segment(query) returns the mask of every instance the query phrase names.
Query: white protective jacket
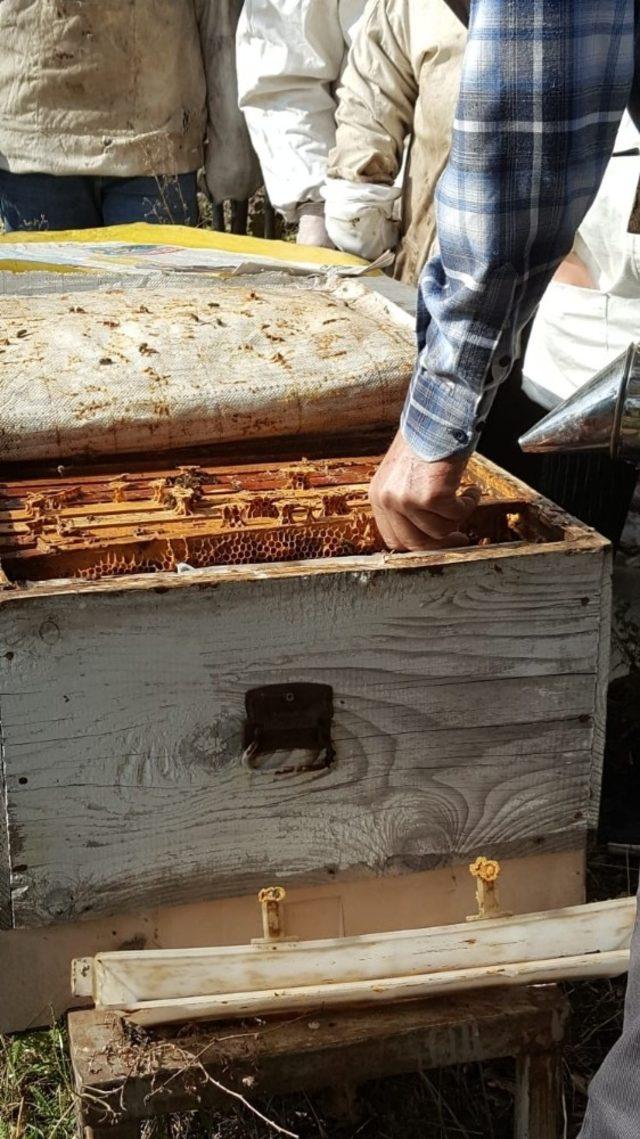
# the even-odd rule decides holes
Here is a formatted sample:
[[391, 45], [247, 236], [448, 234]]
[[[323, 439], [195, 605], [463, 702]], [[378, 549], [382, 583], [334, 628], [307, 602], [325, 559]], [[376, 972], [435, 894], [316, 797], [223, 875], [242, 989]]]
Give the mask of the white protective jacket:
[[40, 0], [0, 0], [0, 167], [17, 173], [36, 172], [58, 175], [128, 176], [183, 173], [197, 169], [203, 162], [207, 130], [210, 141], [207, 163], [208, 180], [215, 199], [247, 196], [258, 182], [257, 169], [237, 104], [234, 82], [234, 34], [242, 0]]
[[[339, 248], [372, 259], [396, 243], [401, 229], [402, 241], [395, 272], [407, 282], [415, 282], [435, 239], [434, 192], [448, 158], [467, 30], [443, 0], [370, 0], [364, 19], [358, 28], [339, 90], [336, 144], [329, 157], [328, 178], [323, 193], [326, 201], [325, 220], [329, 236]], [[406, 140], [411, 139], [401, 190], [396, 184], [403, 162]], [[393, 222], [400, 215], [402, 225]]]
[[336, 85], [343, 70], [354, 29], [365, 8], [366, 0], [246, 0], [237, 33], [237, 62], [240, 105], [244, 112], [253, 144], [259, 156], [266, 188], [271, 202], [289, 222], [298, 221], [302, 209], [322, 212], [321, 187], [325, 179], [328, 154], [335, 140]]
[[549, 285], [541, 302], [531, 331], [523, 366], [523, 386], [528, 396], [548, 410], [567, 398], [625, 350], [631, 342], [640, 339], [640, 235], [628, 233], [628, 224], [640, 176], [640, 134], [629, 116], [625, 115], [599, 192], [576, 235], [574, 251], [587, 269], [594, 287], [589, 288], [554, 280]]

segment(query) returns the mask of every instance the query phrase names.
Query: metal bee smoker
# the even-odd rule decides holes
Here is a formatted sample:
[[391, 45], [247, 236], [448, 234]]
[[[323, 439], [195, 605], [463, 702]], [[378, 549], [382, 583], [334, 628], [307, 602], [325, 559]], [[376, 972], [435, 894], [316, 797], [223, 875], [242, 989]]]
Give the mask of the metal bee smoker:
[[525, 452], [606, 451], [615, 459], [622, 459], [638, 465], [640, 461], [640, 343], [632, 343], [627, 350], [601, 371], [588, 383], [552, 411], [518, 441]]

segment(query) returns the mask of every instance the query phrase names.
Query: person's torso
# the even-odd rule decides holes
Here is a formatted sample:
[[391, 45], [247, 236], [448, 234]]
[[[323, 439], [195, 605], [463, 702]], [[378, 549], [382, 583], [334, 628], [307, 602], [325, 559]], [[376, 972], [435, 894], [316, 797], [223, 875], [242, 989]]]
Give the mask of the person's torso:
[[628, 347], [629, 343], [640, 338], [640, 235], [628, 233], [628, 221], [640, 173], [640, 133], [626, 115], [617, 137], [616, 146], [595, 201], [580, 227], [574, 243], [574, 250], [589, 272], [594, 288], [552, 280], [542, 300], [532, 328], [524, 363], [525, 390], [530, 397], [548, 409], [565, 399]]
[[145, 156], [146, 170], [168, 171], [184, 141], [191, 149], [195, 135], [204, 136], [205, 82], [194, 0], [0, 0], [0, 150], [12, 149], [5, 139], [17, 131], [31, 140], [41, 138], [44, 164], [48, 147], [58, 153], [80, 138], [103, 150], [107, 171], [109, 147], [117, 148], [126, 139], [145, 138], [157, 151]]

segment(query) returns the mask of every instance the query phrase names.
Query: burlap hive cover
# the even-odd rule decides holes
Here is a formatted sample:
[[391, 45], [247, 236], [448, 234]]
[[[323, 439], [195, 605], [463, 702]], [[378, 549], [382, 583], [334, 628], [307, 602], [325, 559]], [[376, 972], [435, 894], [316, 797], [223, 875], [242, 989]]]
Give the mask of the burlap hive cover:
[[350, 281], [322, 291], [292, 287], [264, 289], [239, 285], [175, 291], [113, 291], [3, 298], [0, 337], [0, 455], [4, 461], [44, 459], [154, 451], [254, 438], [350, 430], [394, 423], [398, 418], [412, 368], [414, 345], [410, 325], [394, 317], [393, 306]]

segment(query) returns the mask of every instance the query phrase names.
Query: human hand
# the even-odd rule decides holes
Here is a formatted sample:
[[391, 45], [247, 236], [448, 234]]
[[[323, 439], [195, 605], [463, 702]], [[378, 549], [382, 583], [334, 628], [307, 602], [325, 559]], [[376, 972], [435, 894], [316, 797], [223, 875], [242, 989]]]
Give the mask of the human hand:
[[338, 249], [373, 262], [386, 251], [395, 249], [400, 240], [400, 223], [396, 216], [397, 204], [402, 192], [400, 187], [358, 182], [329, 177], [320, 191], [325, 201], [325, 223], [330, 239]]
[[467, 457], [455, 457], [433, 462], [426, 461], [416, 456], [399, 431], [370, 484], [369, 496], [378, 530], [387, 547], [392, 550], [428, 550], [467, 545], [470, 539], [458, 529], [475, 509], [480, 497], [480, 489], [469, 485], [459, 492], [459, 484], [467, 463]]

